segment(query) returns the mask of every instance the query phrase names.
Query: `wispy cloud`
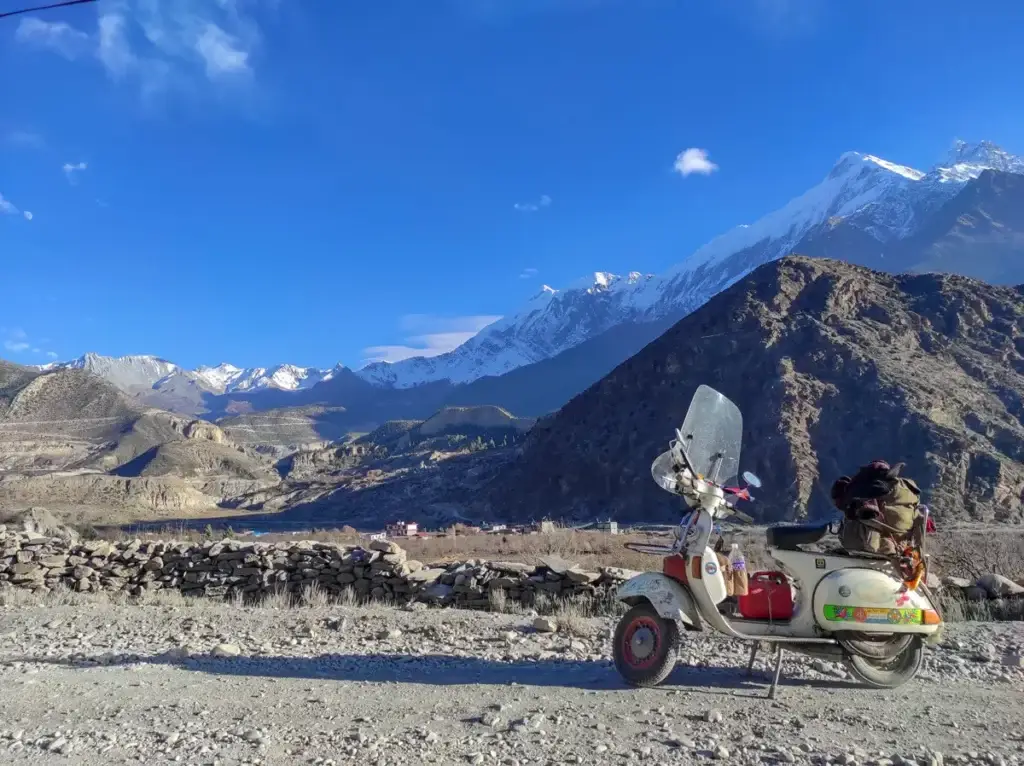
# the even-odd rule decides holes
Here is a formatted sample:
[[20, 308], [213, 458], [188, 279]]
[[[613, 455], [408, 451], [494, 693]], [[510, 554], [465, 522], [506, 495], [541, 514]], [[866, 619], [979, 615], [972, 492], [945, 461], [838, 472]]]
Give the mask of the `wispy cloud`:
[[21, 214], [26, 220], [31, 221], [33, 218], [33, 214], [29, 211], [21, 211], [12, 203], [0, 194], [0, 214], [15, 215]]
[[13, 145], [37, 148], [43, 146], [45, 142], [42, 136], [34, 132], [22, 130], [11, 130], [5, 136], [6, 142]]
[[710, 161], [707, 150], [699, 148], [688, 148], [680, 153], [677, 157], [674, 164], [674, 170], [685, 177], [694, 174], [709, 175], [719, 169], [717, 165]]
[[75, 174], [86, 170], [88, 166], [86, 162], [73, 163], [65, 163], [62, 169], [67, 178], [70, 183], [76, 183]]
[[241, 41], [236, 37], [229, 34], [215, 24], [209, 22], [196, 43], [196, 49], [205, 61], [206, 74], [212, 80], [232, 75], [251, 73], [248, 61], [249, 53], [241, 47]]
[[4, 350], [17, 354], [23, 354], [27, 352], [37, 356], [45, 356], [52, 359], [57, 358], [57, 353], [50, 351], [44, 351], [30, 341], [27, 333], [22, 328], [8, 328], [0, 327], [0, 334], [4, 339], [2, 345]]
[[545, 194], [540, 197], [537, 201], [521, 203], [515, 203], [513, 206], [515, 210], [522, 212], [536, 212], [543, 208], [549, 207], [553, 201], [551, 197]]
[[50, 22], [34, 17], [22, 19], [16, 37], [20, 42], [57, 53], [71, 60], [91, 58], [100, 64], [113, 81], [137, 81], [144, 93], [152, 93], [174, 85], [186, 85], [196, 78], [218, 83], [252, 76], [252, 56], [261, 43], [262, 36], [252, 12], [256, 6], [275, 7], [277, 0], [105, 0], [98, 4], [96, 27], [89, 32], [62, 22]]
[[411, 314], [401, 317], [399, 328], [408, 335], [403, 338], [404, 344], [394, 345], [373, 346], [363, 349], [364, 363], [377, 362], [395, 362], [414, 357], [435, 357], [453, 350], [477, 334], [485, 327], [500, 319], [499, 315], [476, 315], [457, 317], [442, 317], [425, 314]]
[[529, 279], [535, 277], [538, 273], [538, 269], [531, 267], [527, 267], [520, 273], [519, 278], [522, 279]]
[[51, 22], [35, 17], [28, 17], [21, 20], [15, 32], [16, 40], [50, 50], [70, 60], [76, 59], [89, 53], [91, 45], [89, 35], [65, 22]]
[[31, 348], [31, 343], [28, 342], [27, 335], [22, 329], [18, 328], [6, 329], [2, 332], [6, 336], [3, 343], [3, 347], [8, 351], [15, 353], [21, 353]]

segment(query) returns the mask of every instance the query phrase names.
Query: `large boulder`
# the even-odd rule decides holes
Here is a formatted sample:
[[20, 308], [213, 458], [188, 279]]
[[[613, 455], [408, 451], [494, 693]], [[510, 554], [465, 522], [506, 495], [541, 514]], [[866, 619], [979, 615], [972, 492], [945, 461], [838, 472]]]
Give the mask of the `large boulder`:
[[6, 524], [9, 529], [19, 530], [61, 540], [70, 546], [76, 544], [79, 539], [78, 533], [72, 528], [60, 522], [49, 510], [39, 507], [31, 507], [7, 519]]
[[990, 598], [1003, 598], [1024, 595], [1024, 588], [1005, 576], [993, 573], [984, 575], [976, 581], [975, 586], [979, 588], [984, 589]]

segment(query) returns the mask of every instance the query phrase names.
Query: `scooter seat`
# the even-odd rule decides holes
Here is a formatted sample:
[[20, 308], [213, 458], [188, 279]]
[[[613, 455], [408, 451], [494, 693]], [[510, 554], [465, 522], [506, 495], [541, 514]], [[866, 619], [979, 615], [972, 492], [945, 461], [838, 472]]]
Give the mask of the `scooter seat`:
[[767, 530], [767, 546], [785, 550], [800, 550], [799, 546], [818, 542], [829, 533], [829, 523], [824, 524], [798, 525], [799, 524], [771, 526]]

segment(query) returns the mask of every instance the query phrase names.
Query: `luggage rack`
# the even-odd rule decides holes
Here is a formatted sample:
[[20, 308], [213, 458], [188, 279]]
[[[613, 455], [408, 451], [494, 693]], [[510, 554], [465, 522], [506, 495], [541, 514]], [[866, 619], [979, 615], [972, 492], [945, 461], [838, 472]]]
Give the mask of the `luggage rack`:
[[648, 543], [628, 542], [623, 544], [626, 549], [643, 554], [663, 556], [670, 556], [677, 552], [671, 545], [663, 545]]

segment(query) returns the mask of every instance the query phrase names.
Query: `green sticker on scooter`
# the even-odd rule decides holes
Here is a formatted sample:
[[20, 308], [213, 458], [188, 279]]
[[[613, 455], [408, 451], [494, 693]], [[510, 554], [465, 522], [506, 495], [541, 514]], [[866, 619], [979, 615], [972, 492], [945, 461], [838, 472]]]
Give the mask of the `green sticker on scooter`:
[[882, 624], [898, 624], [902, 625], [923, 624], [924, 620], [924, 613], [922, 609], [906, 608], [882, 608], [847, 606], [831, 605], [824, 605], [824, 612], [825, 620], [835, 622], [848, 622]]

